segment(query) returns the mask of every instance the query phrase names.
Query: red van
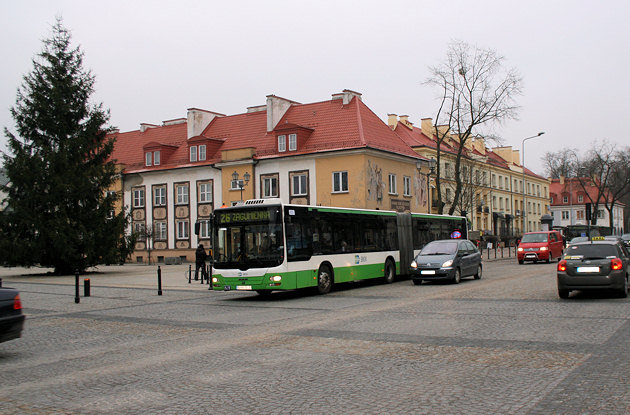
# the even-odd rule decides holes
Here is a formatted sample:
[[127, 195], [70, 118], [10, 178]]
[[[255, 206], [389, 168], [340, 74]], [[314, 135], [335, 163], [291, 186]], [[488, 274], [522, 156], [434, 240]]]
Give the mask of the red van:
[[530, 232], [524, 234], [518, 246], [517, 255], [519, 264], [523, 264], [525, 260], [536, 262], [545, 260], [548, 264], [553, 259], [560, 260], [563, 252], [564, 246], [563, 240], [561, 234], [557, 231], [543, 231], [539, 232]]

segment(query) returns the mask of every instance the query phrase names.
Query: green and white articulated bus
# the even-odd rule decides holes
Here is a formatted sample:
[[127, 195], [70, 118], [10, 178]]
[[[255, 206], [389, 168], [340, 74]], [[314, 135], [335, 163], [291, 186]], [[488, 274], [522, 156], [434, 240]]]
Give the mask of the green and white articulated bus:
[[334, 284], [381, 277], [387, 284], [393, 282], [396, 274], [407, 274], [412, 260], [425, 244], [435, 239], [467, 238], [467, 218], [454, 216], [375, 210], [283, 204], [279, 199], [247, 200], [240, 205], [218, 209], [213, 214], [213, 261], [212, 290], [238, 290], [253, 291], [263, 294], [278, 290], [293, 290], [315, 286], [320, 294], [328, 293]]

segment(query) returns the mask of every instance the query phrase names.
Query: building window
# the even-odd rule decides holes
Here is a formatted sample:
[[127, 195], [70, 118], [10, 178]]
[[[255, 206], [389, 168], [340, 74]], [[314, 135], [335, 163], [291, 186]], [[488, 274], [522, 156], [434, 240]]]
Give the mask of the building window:
[[583, 210], [579, 210], [576, 212], [576, 216], [578, 220], [584, 220], [585, 212]]
[[196, 162], [197, 160], [197, 146], [191, 146], [190, 149], [190, 162]]
[[179, 205], [184, 204], [188, 204], [189, 202], [189, 188], [187, 184], [183, 185], [176, 185], [177, 197], [177, 204]]
[[145, 224], [144, 222], [135, 222], [133, 227], [134, 229], [134, 233], [136, 234], [139, 241], [143, 241], [146, 239]]
[[141, 208], [145, 206], [145, 192], [144, 188], [138, 188], [133, 190], [133, 207], [136, 208]]
[[201, 220], [199, 221], [200, 227], [200, 233], [199, 237], [202, 239], [206, 239], [210, 238], [210, 221], [208, 220]]
[[166, 222], [155, 222], [154, 225], [154, 232], [153, 239], [156, 240], [166, 240], [167, 238], [167, 226]]
[[578, 195], [578, 202], [582, 203], [583, 201], [583, 195]]
[[499, 175], [498, 178], [499, 188], [502, 189], [503, 189], [503, 177]]
[[278, 197], [278, 177], [267, 177], [262, 179], [263, 191], [263, 198]]
[[244, 187], [244, 183], [243, 179], [239, 179], [239, 180], [230, 180], [231, 186], [230, 190], [240, 190], [242, 186], [243, 187]]
[[206, 160], [206, 145], [199, 145], [198, 153], [198, 157], [199, 161], [202, 161]]
[[176, 222], [177, 224], [177, 239], [188, 239], [189, 235], [189, 228], [188, 224], [189, 224], [188, 220], [180, 220]]
[[603, 209], [599, 209], [598, 212], [598, 219], [602, 219], [606, 216], [604, 216], [604, 211]]
[[278, 136], [278, 151], [281, 152], [285, 152], [286, 150], [286, 137], [285, 135], [282, 135]]
[[307, 177], [304, 173], [299, 175], [292, 176], [292, 196], [303, 196], [307, 195]]
[[491, 179], [491, 185], [494, 189], [496, 186], [496, 175], [494, 174], [492, 174]]
[[411, 196], [411, 177], [407, 176], [404, 176], [403, 179], [403, 187], [404, 187], [403, 191], [403, 195], [406, 196]]
[[396, 183], [396, 175], [394, 174], [389, 174], [389, 194], [397, 194]]
[[564, 211], [563, 209], [562, 214], [562, 219], [565, 220], [569, 219], [569, 211]]
[[550, 203], [553, 204], [554, 203], [554, 199], [552, 196], [550, 199]]
[[212, 202], [212, 188], [211, 183], [200, 183], [199, 185], [198, 198], [198, 202], [201, 203], [208, 203]]
[[145, 152], [145, 165], [148, 166], [152, 166], [152, 152]]
[[501, 197], [499, 197], [499, 209], [502, 210], [503, 210], [503, 198]]
[[153, 162], [155, 166], [161, 165], [160, 164], [160, 151], [154, 151], [153, 154]]
[[539, 197], [541, 196], [541, 192], [540, 185], [537, 185], [537, 196]]
[[563, 203], [568, 203], [568, 196], [563, 196]]
[[289, 151], [293, 151], [297, 150], [297, 134], [289, 134]]
[[348, 171], [343, 171], [341, 172], [332, 172], [333, 184], [333, 193], [346, 192], [348, 191]]
[[154, 187], [154, 201], [153, 205], [156, 206], [165, 206], [166, 204], [166, 187], [162, 186], [158, 187]]

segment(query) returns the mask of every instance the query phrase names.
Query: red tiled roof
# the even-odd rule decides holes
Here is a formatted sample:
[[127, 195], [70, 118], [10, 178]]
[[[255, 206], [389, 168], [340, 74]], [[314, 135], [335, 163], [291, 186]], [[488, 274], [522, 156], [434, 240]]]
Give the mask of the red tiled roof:
[[[589, 203], [597, 199], [598, 193], [598, 188], [591, 183], [586, 183], [586, 193], [577, 178], [565, 178], [564, 183], [560, 183], [560, 179], [552, 179], [550, 186], [550, 196], [555, 197], [551, 206], [575, 205]], [[572, 197], [568, 198], [565, 204], [562, 197], [565, 195], [572, 195]], [[600, 199], [599, 203], [605, 203], [605, 198], [603, 194]], [[578, 195], [583, 195], [583, 202], [578, 202]], [[619, 201], [615, 203], [622, 205]]]
[[[267, 111], [260, 111], [214, 118], [201, 135], [190, 139], [196, 143], [206, 140], [207, 150], [207, 158], [206, 162], [189, 163], [189, 159], [186, 123], [150, 128], [143, 132], [139, 130], [116, 134], [116, 143], [112, 158], [124, 165], [127, 172], [141, 170], [155, 170], [194, 165], [200, 165], [221, 162], [221, 151], [255, 147], [255, 158], [261, 159], [360, 148], [370, 148], [399, 154], [417, 159], [423, 159], [399, 135], [395, 133], [359, 99], [355, 97], [345, 106], [340, 98], [309, 104], [297, 104], [290, 107], [279, 122], [275, 131], [267, 132]], [[278, 152], [276, 135], [283, 130], [293, 129], [305, 131], [308, 137], [302, 142], [296, 151]], [[145, 167], [144, 162], [144, 149], [148, 144], [152, 149], [160, 146], [172, 146], [177, 149], [166, 160], [161, 160], [161, 166]]]

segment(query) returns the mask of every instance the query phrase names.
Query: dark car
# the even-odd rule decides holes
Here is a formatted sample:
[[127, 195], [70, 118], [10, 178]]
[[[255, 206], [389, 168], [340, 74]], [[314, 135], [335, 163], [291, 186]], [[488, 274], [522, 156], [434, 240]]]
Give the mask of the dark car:
[[482, 258], [481, 254], [472, 242], [468, 240], [462, 240], [450, 239], [448, 240], [439, 240], [428, 243], [415, 258], [411, 265], [411, 277], [414, 284], [418, 285], [425, 281], [434, 281], [443, 280], [450, 281], [457, 284], [463, 277], [472, 276], [476, 279], [480, 279], [482, 275]]
[[601, 237], [601, 240], [595, 240], [577, 243], [569, 246], [563, 259], [557, 265], [557, 278], [558, 294], [560, 298], [566, 299], [572, 290], [612, 289], [617, 291], [621, 297], [627, 297], [628, 291], [628, 276], [630, 264], [630, 254], [624, 246], [615, 240], [607, 240]]
[[25, 317], [22, 312], [22, 306], [18, 290], [10, 288], [0, 288], [0, 342], [3, 342], [21, 337]]

